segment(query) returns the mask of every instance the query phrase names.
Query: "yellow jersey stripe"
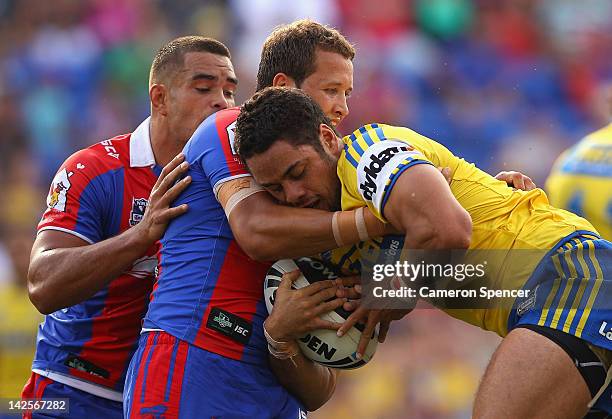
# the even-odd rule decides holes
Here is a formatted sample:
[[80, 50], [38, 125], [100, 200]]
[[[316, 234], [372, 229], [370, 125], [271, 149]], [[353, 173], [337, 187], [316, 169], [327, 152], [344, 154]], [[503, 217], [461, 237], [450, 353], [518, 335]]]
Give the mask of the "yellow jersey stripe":
[[593, 304], [597, 296], [600, 287], [603, 281], [603, 274], [601, 268], [597, 259], [594, 253], [594, 244], [589, 241], [586, 242], [589, 252], [589, 258], [594, 266], [596, 275], [594, 279], [594, 284], [589, 296], [584, 312], [581, 317], [577, 327], [576, 334], [577, 337], [581, 337], [582, 332], [588, 318], [590, 314]]
[[372, 124], [366, 126], [368, 129], [370, 135], [370, 139], [374, 142], [379, 142], [385, 139], [387, 139], [386, 138], [382, 129], [376, 124]]
[[578, 290], [575, 296], [570, 309], [565, 323], [563, 329], [564, 332], [568, 333], [574, 320], [576, 314], [578, 310], [583, 297], [586, 286], [590, 277], [590, 271], [584, 259], [584, 244], [577, 239], [574, 239], [579, 242], [576, 247], [577, 249], [577, 256], [580, 266], [582, 270], [582, 276]]
[[[553, 301], [558, 291], [561, 281], [561, 277], [559, 277], [554, 279], [553, 285], [542, 310], [542, 313], [538, 322], [538, 325], [543, 326], [545, 325], [548, 314]], [[552, 257], [556, 268], [558, 265], [558, 255], [554, 255], [550, 257]]]
[[[570, 254], [569, 250], [564, 256], [567, 263], [570, 271], [570, 275], [566, 282], [565, 281], [563, 292], [553, 316], [550, 326], [552, 328], [556, 328], [571, 290], [573, 286], [576, 275], [576, 271], [571, 260]], [[553, 262], [558, 273], [561, 278], [567, 277], [563, 271], [560, 264], [559, 257], [554, 257]]]

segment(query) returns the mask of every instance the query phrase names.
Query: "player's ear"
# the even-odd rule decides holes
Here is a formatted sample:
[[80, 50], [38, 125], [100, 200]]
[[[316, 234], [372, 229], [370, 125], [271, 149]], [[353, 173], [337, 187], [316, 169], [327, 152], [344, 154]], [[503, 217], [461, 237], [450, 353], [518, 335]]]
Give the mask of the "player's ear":
[[295, 81], [289, 76], [284, 73], [277, 73], [274, 77], [272, 82], [272, 86], [277, 87], [297, 87]]
[[339, 154], [340, 150], [340, 143], [334, 129], [326, 124], [322, 123], [319, 127], [319, 137], [323, 147], [326, 152], [335, 156]]
[[152, 84], [149, 91], [150, 98], [152, 109], [152, 113], [156, 113], [165, 116], [167, 115], [167, 90], [165, 85], [161, 84]]

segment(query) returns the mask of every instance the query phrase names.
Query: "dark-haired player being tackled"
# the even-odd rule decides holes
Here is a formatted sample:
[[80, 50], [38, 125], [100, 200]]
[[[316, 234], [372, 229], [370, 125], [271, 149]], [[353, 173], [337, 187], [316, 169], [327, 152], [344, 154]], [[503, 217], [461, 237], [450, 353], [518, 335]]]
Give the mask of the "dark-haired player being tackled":
[[[447, 310], [450, 315], [505, 337], [489, 364], [475, 400], [474, 418], [579, 418], [587, 414], [589, 401], [599, 410], [612, 413], [610, 364], [612, 355], [612, 243], [600, 238], [590, 223], [577, 215], [552, 207], [542, 190], [515, 191], [453, 154], [443, 146], [406, 128], [377, 124], [367, 125], [341, 139], [331, 122], [312, 99], [297, 89], [269, 88], [258, 93], [243, 105], [236, 126], [236, 143], [239, 154], [258, 183], [266, 188], [278, 201], [290, 206], [300, 206], [315, 202], [328, 211], [350, 210], [366, 206], [378, 217], [404, 232], [404, 249], [497, 249], [509, 256], [512, 249], [541, 249], [546, 256], [530, 261], [489, 267], [496, 275], [490, 280], [506, 289], [537, 290], [535, 301], [518, 311], [518, 304], [527, 300], [516, 300], [514, 306]], [[368, 319], [360, 345], [362, 352], [376, 324], [381, 320], [386, 325], [394, 312], [389, 310], [368, 310], [362, 305], [340, 329], [345, 330], [359, 320]], [[450, 186], [437, 170], [439, 166], [451, 168], [453, 176]], [[370, 241], [366, 246], [377, 247], [377, 241]]]

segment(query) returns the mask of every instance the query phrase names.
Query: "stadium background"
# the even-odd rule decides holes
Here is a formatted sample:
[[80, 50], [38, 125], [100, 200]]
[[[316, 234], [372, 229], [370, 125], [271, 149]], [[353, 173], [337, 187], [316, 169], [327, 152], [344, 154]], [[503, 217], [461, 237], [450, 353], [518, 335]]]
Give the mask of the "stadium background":
[[[242, 0], [214, 1], [190, 0], [52, 0], [0, 0], [0, 397], [17, 397], [27, 377], [35, 341], [36, 324], [42, 319], [29, 303], [24, 286], [29, 253], [51, 178], [61, 162], [73, 151], [117, 134], [131, 131], [148, 113], [147, 78], [152, 55], [165, 41], [183, 34], [202, 34], [220, 39], [230, 47], [240, 81], [238, 103], [252, 94], [261, 44], [274, 26], [305, 16], [338, 27], [356, 46], [354, 93], [350, 101], [351, 114], [340, 128], [346, 134], [363, 123], [375, 121], [406, 125], [449, 146], [454, 151], [493, 174], [506, 169], [522, 170], [541, 186], [556, 156], [579, 138], [610, 121], [601, 91], [612, 79], [612, 3], [608, 0], [509, 0], [492, 2], [485, 0], [310, 0], [306, 1]], [[334, 398], [313, 418], [468, 418], [477, 382], [499, 338], [430, 310], [422, 310], [393, 325], [389, 342], [381, 346], [373, 362], [362, 370], [343, 373]]]

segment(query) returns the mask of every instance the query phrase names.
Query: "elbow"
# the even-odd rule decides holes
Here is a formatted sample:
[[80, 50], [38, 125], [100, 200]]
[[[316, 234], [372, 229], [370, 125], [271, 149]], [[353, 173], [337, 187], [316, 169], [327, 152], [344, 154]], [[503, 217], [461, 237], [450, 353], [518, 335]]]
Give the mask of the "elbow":
[[447, 227], [440, 237], [441, 242], [439, 247], [449, 249], [463, 250], [469, 248], [471, 244], [472, 226], [472, 222], [469, 215], [466, 211], [464, 214], [460, 214], [454, 218], [452, 223]]
[[256, 234], [253, 234], [248, 237], [236, 238], [240, 246], [247, 256], [251, 259], [255, 261], [262, 262], [268, 261], [276, 259], [273, 251], [271, 251], [269, 246], [266, 240]]
[[317, 410], [330, 400], [335, 391], [336, 386], [337, 382], [337, 372], [334, 370], [328, 368], [329, 376], [329, 380], [326, 387], [326, 391], [322, 392], [318, 398], [311, 400], [307, 400], [303, 401], [305, 407], [310, 413]]
[[433, 224], [423, 236], [426, 248], [462, 250], [469, 248], [471, 244], [472, 226], [472, 221], [467, 211], [460, 211], [452, 217], [448, 217]]
[[467, 211], [462, 208], [462, 210], [458, 216], [456, 223], [457, 227], [456, 238], [456, 243], [457, 249], [467, 249], [471, 246], [472, 226], [472, 222], [471, 217]]
[[61, 308], [54, 305], [52, 300], [49, 296], [48, 289], [44, 286], [44, 282], [40, 278], [40, 274], [34, 266], [30, 265], [27, 277], [27, 286], [28, 296], [31, 302], [34, 306], [41, 314], [46, 315], [50, 314]]
[[250, 248], [248, 252], [246, 250], [245, 252], [249, 257], [255, 261], [260, 262], [264, 262], [273, 261], [279, 259], [278, 255], [277, 257], [278, 252], [271, 250], [269, 246], [264, 243], [260, 242], [259, 245], [255, 245]]
[[255, 217], [251, 217], [248, 221], [232, 227], [233, 233], [236, 240], [242, 249], [248, 257], [255, 261], [261, 262], [279, 259], [278, 255], [279, 251], [275, 247], [276, 242], [267, 232], [265, 226], [265, 221], [260, 221]]
[[28, 296], [31, 302], [34, 306], [41, 314], [45, 315], [50, 314], [55, 311], [53, 307], [52, 308], [48, 301], [45, 297], [43, 288], [39, 282], [35, 280], [35, 276], [29, 273], [27, 282]]

